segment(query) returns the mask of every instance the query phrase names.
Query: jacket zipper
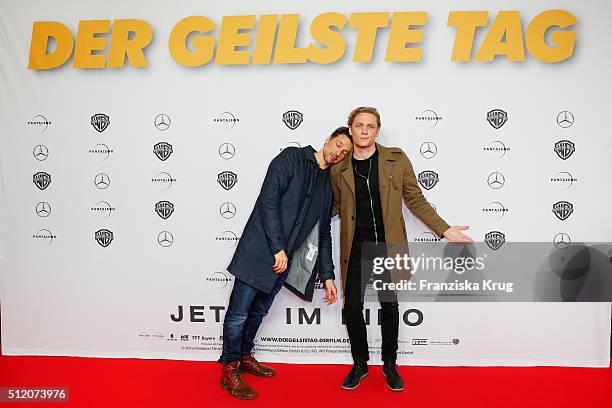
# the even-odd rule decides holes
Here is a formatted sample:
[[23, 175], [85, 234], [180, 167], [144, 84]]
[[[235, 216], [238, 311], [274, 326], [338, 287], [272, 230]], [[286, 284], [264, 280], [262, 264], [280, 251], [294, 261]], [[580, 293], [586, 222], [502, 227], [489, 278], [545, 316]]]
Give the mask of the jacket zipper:
[[[389, 179], [389, 186], [387, 194], [388, 194], [387, 199], [386, 212], [388, 218], [389, 216], [389, 211], [390, 193], [392, 188], [394, 188], [393, 177], [393, 170], [396, 162], [392, 162], [391, 167]], [[383, 226], [384, 224], [384, 219], [383, 221]]]

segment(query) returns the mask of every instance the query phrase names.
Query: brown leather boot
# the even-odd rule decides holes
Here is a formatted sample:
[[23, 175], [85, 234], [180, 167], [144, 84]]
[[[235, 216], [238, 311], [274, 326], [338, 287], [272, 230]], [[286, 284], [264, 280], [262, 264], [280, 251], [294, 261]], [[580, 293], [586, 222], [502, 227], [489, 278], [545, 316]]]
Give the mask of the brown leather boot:
[[264, 365], [260, 363], [249, 353], [241, 357], [240, 362], [239, 371], [244, 372], [258, 376], [265, 377], [271, 377], [276, 374], [276, 370], [270, 367]]
[[236, 361], [229, 364], [223, 364], [221, 383], [222, 388], [228, 390], [233, 397], [240, 399], [249, 400], [255, 398], [257, 394], [244, 380], [240, 375], [239, 368], [240, 362]]

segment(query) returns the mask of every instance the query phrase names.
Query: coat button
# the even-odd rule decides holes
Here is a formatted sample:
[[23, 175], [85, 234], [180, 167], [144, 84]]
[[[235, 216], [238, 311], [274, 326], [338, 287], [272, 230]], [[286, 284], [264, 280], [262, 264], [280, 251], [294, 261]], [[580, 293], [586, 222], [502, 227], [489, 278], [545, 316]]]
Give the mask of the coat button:
[[297, 221], [295, 225], [297, 226], [301, 225], [300, 224], [299, 220], [298, 223]]
[[344, 259], [344, 263], [347, 263], [347, 259]]
[[355, 220], [355, 217], [353, 216], [351, 216], [351, 220]]

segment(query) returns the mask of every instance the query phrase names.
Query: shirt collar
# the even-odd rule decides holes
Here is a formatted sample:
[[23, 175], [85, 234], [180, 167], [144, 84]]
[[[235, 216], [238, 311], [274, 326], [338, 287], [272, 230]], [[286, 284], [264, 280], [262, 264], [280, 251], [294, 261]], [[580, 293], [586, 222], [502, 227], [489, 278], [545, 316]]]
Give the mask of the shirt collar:
[[306, 159], [311, 161], [318, 165], [318, 163], [314, 154], [317, 151], [310, 145], [303, 147], [303, 151]]

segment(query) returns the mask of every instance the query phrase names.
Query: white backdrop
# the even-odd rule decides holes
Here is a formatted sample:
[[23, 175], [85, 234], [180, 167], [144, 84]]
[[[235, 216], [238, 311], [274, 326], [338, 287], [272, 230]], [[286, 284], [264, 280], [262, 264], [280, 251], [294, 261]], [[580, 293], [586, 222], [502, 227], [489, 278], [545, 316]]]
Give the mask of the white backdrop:
[[[222, 322], [233, 280], [225, 269], [256, 198], [269, 161], [286, 145], [313, 145], [317, 150], [330, 131], [345, 123], [348, 112], [357, 105], [378, 106], [382, 116], [381, 144], [405, 148], [417, 172], [432, 170], [439, 174], [439, 183], [425, 194], [450, 225], [470, 225], [469, 234], [480, 242], [488, 231], [503, 231], [508, 242], [551, 242], [558, 233], [566, 233], [572, 241], [609, 242], [612, 231], [611, 147], [607, 124], [610, 108], [612, 50], [607, 37], [612, 4], [604, 1], [492, 1], [434, 2], [367, 1], [243, 2], [184, 1], [180, 3], [63, 1], [51, 3], [0, 1], [0, 116], [2, 127], [0, 142], [0, 298], [2, 310], [2, 352], [6, 355], [57, 355], [215, 360], [219, 357]], [[417, 303], [401, 305], [400, 363], [420, 365], [536, 365], [609, 366], [610, 303]], [[384, 63], [387, 29], [380, 29], [372, 63], [351, 62], [355, 33], [346, 27], [347, 54], [335, 64], [221, 66], [210, 64], [197, 68], [180, 67], [168, 53], [168, 37], [173, 25], [186, 16], [203, 14], [219, 24], [226, 15], [300, 13], [299, 44], [309, 44], [308, 26], [313, 17], [323, 12], [424, 11], [429, 13], [423, 44], [423, 60], [418, 63]], [[450, 61], [454, 30], [445, 26], [449, 10], [490, 10], [489, 24], [498, 10], [519, 9], [524, 25], [542, 10], [568, 9], [578, 20], [575, 56], [559, 64], [545, 64], [527, 56], [525, 62], [459, 63]], [[150, 22], [155, 34], [145, 53], [150, 66], [141, 68], [74, 70], [70, 64], [47, 72], [26, 69], [33, 21], [60, 21], [76, 33], [79, 20], [137, 18]], [[350, 363], [346, 330], [341, 324], [340, 303], [328, 308], [319, 301], [324, 292], [318, 289], [314, 304], [305, 304], [283, 289], [265, 320], [257, 339], [258, 357], [263, 360], [302, 363]], [[380, 332], [376, 319], [376, 304], [372, 304], [369, 334], [373, 355], [380, 349]], [[573, 203], [574, 213], [564, 222], [552, 215], [552, 205], [560, 200]], [[496, 130], [485, 119], [492, 108], [508, 112], [508, 123]], [[561, 139], [575, 142], [575, 154], [563, 161], [552, 149]], [[282, 115], [291, 109], [303, 113], [303, 122], [293, 131], [282, 122]], [[406, 211], [409, 237], [416, 240], [428, 230]], [[234, 187], [225, 191], [217, 182], [218, 173], [232, 170], [238, 177]], [[155, 214], [155, 203], [166, 200], [174, 204], [174, 213], [166, 220]], [[159, 141], [171, 144], [173, 153], [163, 162], [152, 151]], [[92, 115], [106, 113], [111, 123], [100, 133], [91, 124]], [[494, 171], [504, 174], [505, 186], [491, 190], [486, 179]], [[113, 232], [113, 241], [105, 248], [93, 236], [102, 228]], [[51, 183], [42, 191], [32, 181], [37, 172], [51, 174]], [[429, 159], [418, 153], [423, 142], [435, 143], [437, 154]], [[575, 118], [571, 127], [558, 126], [557, 115], [568, 110]], [[159, 114], [167, 114], [171, 126], [162, 131], [154, 125]], [[416, 119], [427, 109], [442, 117], [435, 123]], [[108, 188], [98, 189], [93, 181], [102, 172], [111, 180]], [[561, 172], [569, 172], [574, 183], [551, 181]], [[222, 144], [230, 143], [235, 155], [219, 155]], [[221, 210], [225, 202], [235, 206], [235, 216]], [[502, 142], [509, 151], [486, 151]], [[507, 212], [486, 211], [498, 207], [501, 202]], [[152, 180], [172, 178], [172, 183]], [[336, 219], [332, 231], [338, 237]]]

